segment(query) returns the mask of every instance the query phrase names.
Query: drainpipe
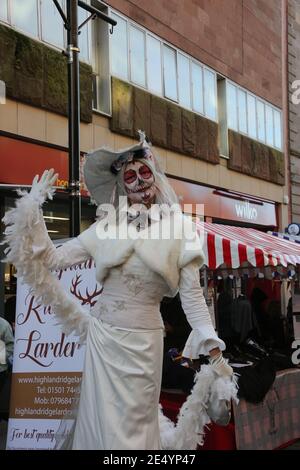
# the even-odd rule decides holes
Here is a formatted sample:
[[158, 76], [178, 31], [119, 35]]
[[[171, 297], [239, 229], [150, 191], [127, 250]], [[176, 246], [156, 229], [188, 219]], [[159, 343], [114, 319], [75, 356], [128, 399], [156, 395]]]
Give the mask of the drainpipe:
[[[281, 0], [282, 22], [282, 36], [281, 40], [282, 52], [282, 98], [283, 144], [283, 149], [285, 165], [285, 172], [286, 178], [285, 185], [287, 189], [289, 201], [288, 208], [288, 223], [292, 222], [292, 202], [291, 179], [291, 165], [289, 147], [289, 90], [288, 67], [288, 0]], [[284, 230], [284, 227], [280, 228]], [[280, 222], [282, 225], [282, 220]]]

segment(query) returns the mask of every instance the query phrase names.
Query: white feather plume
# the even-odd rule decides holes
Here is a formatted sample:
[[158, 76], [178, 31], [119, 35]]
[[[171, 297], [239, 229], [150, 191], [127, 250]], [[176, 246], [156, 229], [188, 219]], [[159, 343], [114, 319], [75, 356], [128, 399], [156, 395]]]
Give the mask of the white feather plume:
[[45, 305], [51, 305], [65, 334], [69, 334], [74, 332], [79, 336], [81, 341], [85, 340], [89, 319], [88, 314], [66, 293], [61, 284], [55, 276], [47, 267], [47, 260], [43, 254], [43, 248], [50, 240], [44, 227], [43, 216], [40, 206], [44, 202], [44, 198], [40, 194], [33, 197], [30, 193], [19, 191], [19, 193], [22, 197], [16, 201], [16, 207], [9, 210], [3, 219], [3, 221], [6, 226], [4, 244], [8, 244], [8, 248], [5, 249], [6, 258], [4, 261], [13, 264], [17, 270], [17, 276], [21, 278], [23, 282], [29, 285], [32, 289], [37, 299]]
[[166, 450], [195, 450], [198, 445], [203, 445], [206, 426], [211, 423], [211, 419], [208, 415], [207, 411], [210, 399], [216, 400], [237, 401], [237, 386], [236, 377], [223, 377], [217, 376], [210, 365], [204, 365], [195, 377], [195, 384], [190, 394], [187, 399], [181, 407], [176, 425], [162, 413], [161, 406], [159, 410], [159, 416], [160, 432], [162, 448]]

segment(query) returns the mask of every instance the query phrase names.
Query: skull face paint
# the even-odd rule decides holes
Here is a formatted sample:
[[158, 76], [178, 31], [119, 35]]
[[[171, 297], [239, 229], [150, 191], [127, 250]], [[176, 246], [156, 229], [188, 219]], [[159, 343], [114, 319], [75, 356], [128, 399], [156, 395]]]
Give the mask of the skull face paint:
[[142, 203], [148, 206], [154, 202], [156, 193], [156, 188], [154, 184], [155, 179], [151, 169], [144, 163], [138, 160], [131, 162], [127, 164], [124, 172], [124, 183], [126, 192], [129, 200], [131, 204]]

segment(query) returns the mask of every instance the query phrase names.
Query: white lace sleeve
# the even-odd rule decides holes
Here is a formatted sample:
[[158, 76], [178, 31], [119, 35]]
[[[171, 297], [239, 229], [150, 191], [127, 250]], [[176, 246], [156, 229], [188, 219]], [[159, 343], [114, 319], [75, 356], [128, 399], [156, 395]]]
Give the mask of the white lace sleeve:
[[64, 290], [56, 277], [51, 273], [49, 269], [65, 268], [90, 257], [78, 239], [72, 240], [56, 249], [49, 238], [43, 218], [41, 207], [41, 201], [34, 197], [29, 193], [22, 193], [22, 197], [16, 201], [16, 207], [9, 210], [3, 220], [6, 226], [4, 243], [9, 246], [5, 249], [6, 261], [14, 265], [17, 270], [17, 275], [34, 290], [36, 297], [45, 305], [51, 305], [62, 326], [63, 331], [68, 334], [74, 331], [83, 340], [86, 334], [89, 317], [77, 302], [68, 294]]
[[210, 316], [200, 284], [199, 277], [199, 268], [197, 263], [192, 262], [181, 269], [180, 278], [179, 291], [183, 309], [186, 315], [188, 321], [192, 328], [192, 331], [186, 343], [183, 353], [183, 357], [194, 358], [198, 358], [200, 354], [208, 355], [209, 351], [217, 347], [224, 351], [226, 345], [217, 335], [213, 327]]

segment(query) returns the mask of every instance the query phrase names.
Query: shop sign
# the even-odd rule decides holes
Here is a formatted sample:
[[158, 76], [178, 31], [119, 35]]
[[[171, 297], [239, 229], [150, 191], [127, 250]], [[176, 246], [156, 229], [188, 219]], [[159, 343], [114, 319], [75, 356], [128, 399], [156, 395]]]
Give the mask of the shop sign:
[[236, 221], [271, 227], [277, 227], [276, 203], [245, 195], [207, 187], [192, 183], [179, 180], [169, 177], [169, 181], [177, 194], [182, 205], [189, 205], [194, 209], [193, 213], [197, 214], [197, 205], [204, 205], [204, 215], [207, 217], [222, 219], [225, 221]]
[[244, 219], [251, 221], [256, 222], [258, 215], [258, 210], [254, 207], [248, 202], [246, 201], [247, 202], [237, 203], [235, 204], [235, 208], [237, 217], [246, 220]]
[[[15, 139], [4, 136], [0, 136], [0, 158], [1, 162], [0, 171], [0, 183], [20, 185], [30, 185], [36, 173], [40, 175], [47, 169], [53, 168], [58, 175], [55, 185], [65, 190], [68, 186], [68, 178], [69, 170], [68, 163], [69, 157], [67, 151], [57, 149], [33, 143]], [[86, 196], [87, 192], [83, 189], [81, 195]], [[84, 158], [81, 155], [81, 160]]]
[[[72, 417], [74, 408], [78, 407], [79, 393], [84, 358], [85, 346], [80, 343], [78, 337], [72, 335], [66, 336], [59, 327], [51, 306], [44, 306], [38, 301], [30, 288], [18, 279], [16, 315], [15, 346], [14, 351], [9, 420], [7, 438], [7, 450], [24, 449], [28, 450], [41, 449], [53, 449], [56, 443], [56, 436], [59, 431], [66, 436], [70, 431], [74, 422]], [[88, 310], [96, 301], [101, 292], [101, 288], [95, 281], [95, 266], [93, 260], [89, 260], [84, 263], [56, 272], [55, 274], [67, 292], [71, 293], [74, 299]]]

